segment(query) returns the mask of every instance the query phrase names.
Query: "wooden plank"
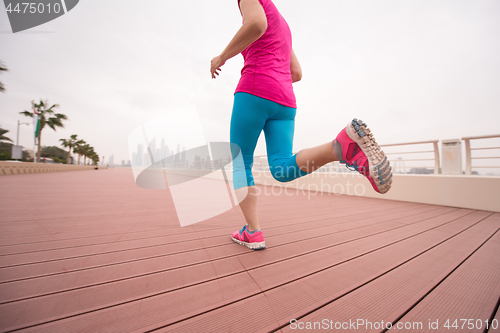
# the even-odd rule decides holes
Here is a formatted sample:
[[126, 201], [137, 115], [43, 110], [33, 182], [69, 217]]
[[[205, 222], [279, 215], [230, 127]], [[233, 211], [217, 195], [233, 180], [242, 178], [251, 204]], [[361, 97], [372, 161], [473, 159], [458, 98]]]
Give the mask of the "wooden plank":
[[[45, 295], [108, 283], [115, 281], [147, 276], [173, 270], [179, 268], [208, 262], [233, 257], [238, 253], [244, 253], [244, 248], [236, 247], [238, 251], [234, 252], [235, 246], [229, 242], [226, 235], [221, 243], [225, 245], [214, 248], [205, 248], [198, 251], [191, 251], [175, 255], [171, 254], [171, 249], [168, 256], [164, 255], [159, 257], [134, 261], [120, 265], [105, 266], [99, 268], [82, 270], [32, 279], [28, 279], [0, 284], [0, 303], [16, 301], [22, 299], [37, 297]], [[327, 242], [334, 242], [337, 236], [343, 243], [352, 238], [358, 238], [365, 228], [366, 232], [377, 233], [391, 227], [395, 223], [377, 223], [373, 224], [368, 220], [364, 220], [353, 225], [344, 223], [339, 225], [332, 225], [310, 230], [308, 235], [311, 239], [301, 246], [301, 252], [310, 249], [316, 250], [319, 240], [327, 238]], [[289, 233], [282, 235], [274, 246], [282, 245], [293, 245], [304, 240], [304, 232], [298, 233]], [[273, 261], [282, 260], [291, 254], [289, 246], [278, 252], [278, 256], [274, 256]], [[437, 214], [436, 210], [413, 215], [417, 220]], [[239, 262], [243, 263], [248, 269], [256, 265], [240, 257]], [[271, 264], [262, 257], [257, 260], [259, 265]], [[389, 220], [397, 216], [405, 216], [400, 213], [393, 215], [389, 214], [384, 218]], [[256, 258], [254, 254], [247, 253], [246, 258]], [[442, 208], [442, 211], [449, 211], [449, 208]], [[408, 210], [404, 214], [409, 214]], [[137, 253], [137, 249], [133, 253]]]
[[[299, 316], [355, 289], [378, 277], [445, 239], [469, 227], [486, 213], [430, 205], [414, 204], [345, 196], [321, 195], [309, 198], [298, 191], [291, 197], [263, 196], [260, 201], [260, 212], [268, 246], [268, 250], [255, 252], [229, 242], [228, 234], [242, 225], [242, 214], [236, 209], [208, 221], [181, 229], [175, 216], [165, 220], [173, 212], [169, 191], [145, 191], [136, 187], [128, 171], [120, 170], [103, 176], [89, 173], [87, 177], [56, 177], [52, 174], [37, 175], [37, 184], [31, 186], [32, 180], [20, 174], [18, 183], [1, 183], [0, 188], [11, 192], [7, 201], [0, 202], [0, 210], [7, 212], [0, 219], [0, 261], [7, 257], [14, 266], [0, 269], [0, 294], [5, 304], [1, 305], [0, 331], [35, 325], [27, 330], [53, 332], [110, 330], [117, 331], [141, 331], [166, 326], [163, 330], [194, 331], [211, 331], [240, 330], [242, 323], [253, 331], [268, 331], [285, 324], [292, 316]], [[33, 201], [39, 199], [30, 211], [17, 204], [21, 199]], [[65, 210], [54, 211], [54, 203]], [[258, 321], [253, 320], [249, 313], [258, 317]], [[35, 218], [32, 210], [38, 210]]]
[[[471, 227], [454, 237], [428, 251], [424, 252], [410, 261], [385, 274], [379, 278], [301, 318], [301, 323], [321, 321], [326, 318], [342, 323], [351, 321], [364, 320], [357, 329], [363, 331], [375, 329], [380, 332], [382, 323], [393, 322], [422, 297], [444, 279], [465, 260], [492, 235], [499, 230], [498, 219], [490, 217]], [[284, 331], [291, 331], [292, 326], [287, 326]]]
[[[161, 238], [173, 235], [184, 235], [200, 229], [199, 227], [203, 226], [204, 230], [212, 230], [223, 229], [229, 225], [233, 226], [235, 218], [240, 215], [236, 208], [198, 225], [198, 228], [172, 228], [162, 224], [165, 216], [147, 215], [148, 216], [131, 214], [124, 217], [99, 217], [98, 222], [91, 229], [97, 229], [100, 233], [94, 236], [85, 236], [80, 233], [75, 238], [62, 238], [47, 240], [0, 245], [0, 252], [1, 254], [21, 253], [36, 250], [45, 250], [84, 245], [96, 245], [108, 242], [113, 242], [118, 239], [122, 241], [127, 241], [136, 239]], [[327, 219], [349, 217], [349, 205], [333, 207], [334, 213], [328, 209], [318, 210], [311, 214], [301, 213], [295, 209], [289, 213], [274, 217], [266, 216], [262, 216], [262, 222], [266, 227], [266, 231], [270, 227], [280, 225], [283, 220], [287, 221], [289, 226], [297, 223], [306, 224], [304, 220], [315, 221]], [[360, 212], [364, 213], [377, 213], [390, 212], [396, 210], [408, 209], [425, 207], [425, 205], [411, 204], [399, 205], [389, 208], [385, 205], [375, 205], [377, 206], [366, 205], [362, 207]], [[138, 220], [146, 218], [151, 224], [157, 224], [155, 230], [149, 230], [139, 231], [132, 233], [128, 232], [129, 229], [128, 224], [136, 224]], [[100, 226], [106, 221], [108, 224], [110, 219], [119, 220], [116, 222], [123, 228], [122, 232], [110, 234], [105, 232]], [[71, 219], [65, 219], [63, 223], [73, 226], [82, 218], [76, 217]], [[207, 228], [205, 228], [215, 222], [220, 225], [219, 227]], [[30, 229], [32, 224], [43, 223], [38, 219], [35, 221], [30, 221]], [[60, 231], [57, 235], [61, 235]]]
[[[13, 320], [18, 317], [15, 313], [29, 309], [32, 311], [27, 311], [30, 315], [31, 323], [37, 323], [47, 319], [48, 313], [53, 314], [52, 320], [59, 318], [78, 314], [78, 311], [74, 304], [75, 301], [82, 309], [99, 309], [96, 305], [104, 299], [108, 302], [106, 306], [113, 306], [109, 311], [115, 310], [118, 317], [123, 313], [134, 313], [138, 309], [128, 311], [129, 307], [133, 308], [138, 306], [142, 309], [151, 307], [176, 307], [175, 303], [171, 303], [176, 299], [171, 297], [171, 293], [158, 294], [138, 302], [132, 302], [133, 297], [130, 297], [130, 303], [124, 303], [120, 305], [110, 302], [118, 296], [110, 296], [113, 291], [111, 287], [101, 290], [93, 296], [94, 293], [89, 294], [93, 288], [87, 288], [85, 294], [79, 297], [73, 292], [68, 292], [54, 299], [50, 296], [40, 298], [26, 303], [19, 306], [15, 303], [9, 307], [5, 308], [0, 307], [0, 311], [9, 310], [7, 318], [13, 318]], [[161, 317], [155, 317], [153, 314], [157, 312], [152, 310], [152, 314], [142, 316], [143, 323], [161, 323], [167, 320], [171, 322], [195, 315], [224, 305], [223, 303], [217, 303], [216, 300], [205, 299], [190, 305], [189, 311], [179, 316], [176, 311], [174, 317], [173, 314], [164, 313]], [[208, 290], [218, 286], [218, 282], [222, 280], [228, 281], [242, 274], [249, 274], [245, 272], [212, 281], [198, 285], [195, 285], [175, 291], [175, 293], [186, 293], [186, 299], [190, 299], [190, 295], [197, 292], [198, 288], [201, 286]], [[341, 262], [349, 258], [365, 253], [366, 250], [359, 253], [359, 249], [363, 243], [367, 243], [365, 239], [349, 242], [354, 244], [348, 249], [344, 249], [337, 252], [337, 258], [333, 259], [334, 262]], [[439, 220], [432, 221], [434, 227], [451, 221], [456, 220], [456, 223], [447, 224], [444, 228], [449, 227], [450, 229], [463, 228], [465, 223], [459, 219], [460, 215], [453, 212], [446, 215], [448, 219], [442, 218]], [[78, 316], [60, 322], [61, 327], [66, 327], [66, 322], [71, 327], [78, 327], [78, 325], [82, 325], [89, 320], [86, 316], [83, 322], [78, 321], [84, 317]], [[99, 322], [102, 320], [107, 320], [113, 316], [108, 310], [104, 310], [92, 313], [92, 322]], [[114, 288], [116, 293], [120, 290], [130, 290], [129, 295], [137, 288], [141, 288], [141, 283], [133, 288], [129, 285], [129, 287], [121, 286], [118, 283]], [[237, 288], [231, 295], [233, 296], [232, 300], [234, 301], [243, 299], [250, 296], [246, 294], [242, 295]], [[46, 309], [47, 313], [40, 313], [40, 304], [58, 304], [60, 308], [54, 308]], [[281, 281], [281, 284], [290, 282], [294, 279], [300, 278], [300, 275], [295, 275], [291, 281], [286, 275]], [[276, 265], [274, 264], [247, 271], [251, 274], [259, 269], [263, 269]], [[15, 323], [11, 320], [8, 327], [18, 327], [22, 323]], [[142, 295], [148, 295], [143, 286], [143, 290], [137, 290]], [[447, 233], [444, 231], [437, 231], [438, 236]], [[425, 229], [412, 229], [413, 232], [424, 231]], [[376, 245], [368, 247], [369, 251], [374, 249]], [[314, 270], [308, 270], [305, 275], [309, 275]], [[181, 276], [182, 281], [189, 277]], [[389, 236], [385, 242], [390, 242]], [[233, 263], [226, 262], [232, 267]], [[399, 234], [399, 232], [389, 231], [393, 233]], [[255, 295], [262, 289], [258, 287], [258, 291]], [[256, 281], [254, 277], [249, 279]], [[410, 230], [412, 225], [407, 226]], [[155, 283], [157, 283], [165, 280], [163, 279]], [[332, 258], [330, 254], [330, 263]], [[341, 256], [346, 259], [338, 257]], [[227, 282], [230, 284], [234, 282]], [[423, 222], [418, 224], [424, 224]], [[59, 315], [53, 315], [59, 313]]]
[[[11, 266], [13, 262], [18, 265], [25, 263], [33, 263], [43, 261], [47, 258], [53, 259], [62, 259], [97, 253], [102, 253], [103, 247], [108, 252], [172, 243], [178, 243], [184, 241], [190, 241], [193, 237], [193, 233], [197, 233], [197, 238], [199, 239], [230, 235], [235, 228], [234, 226], [230, 226], [210, 229], [191, 228], [190, 231], [179, 232], [180, 228], [166, 232], [162, 235], [149, 238], [129, 239], [123, 239], [122, 234], [116, 237], [110, 242], [100, 242], [88, 244], [89, 240], [84, 240], [88, 243], [78, 246], [74, 246], [58, 247], [56, 242], [52, 242], [51, 248], [40, 248], [35, 245], [31, 245], [32, 248], [24, 248], [19, 252], [9, 253], [10, 247], [4, 247], [0, 249], [0, 267]], [[286, 226], [291, 230], [315, 228], [319, 225], [332, 224], [332, 216], [325, 218], [308, 218], [308, 223], [304, 223], [304, 218], [281, 218], [278, 223], [271, 224], [265, 229], [266, 235], [272, 236], [277, 232], [282, 232], [282, 230], [275, 231], [277, 227]], [[412, 211], [437, 209], [437, 207], [429, 206], [412, 208], [406, 207], [388, 209], [372, 212], [367, 212], [365, 219], [384, 216], [392, 212], [399, 212]], [[347, 214], [336, 217], [343, 222], [348, 222], [353, 220], [357, 217]], [[19, 250], [19, 247], [15, 247], [15, 250]]]
[[[175, 321], [184, 317], [186, 313], [208, 310], [213, 306], [223, 306], [242, 297], [246, 298], [256, 294], [261, 290], [245, 272], [234, 275], [199, 285], [192, 286], [191, 288], [174, 291], [163, 297], [148, 298], [146, 302], [142, 301], [140, 307], [130, 307], [128, 303], [107, 308], [98, 308], [87, 306], [86, 309], [91, 312], [68, 319], [77, 319], [82, 321], [69, 323], [57, 321], [41, 326], [30, 328], [30, 331], [37, 332], [43, 331], [54, 332], [83, 331], [98, 331], [105, 327], [112, 327], [115, 332], [143, 331], [144, 327], [162, 318], [168, 318]], [[49, 316], [60, 304], [49, 302], [46, 304], [52, 308], [45, 310], [48, 315], [44, 316], [37, 322], [29, 323], [34, 325], [58, 318]], [[0, 329], [5, 330], [17, 329], [26, 326], [26, 322], [18, 319], [18, 325], [7, 328], [0, 321]], [[28, 306], [25, 313], [29, 314], [30, 310], [39, 310]], [[121, 290], [126, 295], [127, 289]], [[95, 320], [95, 316], [99, 316], [99, 320]], [[5, 313], [6, 317], [12, 313]], [[266, 321], [269, 318], [261, 318]], [[270, 313], [266, 311], [264, 315]]]
[[[0, 269], [0, 280], [4, 282], [24, 278], [62, 273], [66, 274], [72, 271], [88, 268], [97, 267], [146, 259], [170, 256], [176, 253], [183, 253], [176, 243], [149, 247], [135, 248], [112, 252], [103, 250], [96, 254], [92, 254], [78, 258], [67, 259], [59, 261], [52, 261], [26, 265], [20, 265]], [[304, 231], [314, 226], [313, 232], [319, 235], [327, 235], [334, 232], [340, 232], [361, 227], [365, 225], [373, 224], [415, 213], [415, 218], [429, 216], [452, 210], [451, 208], [438, 208], [429, 206], [411, 210], [405, 209], [403, 213], [369, 215], [355, 223], [349, 222], [352, 218], [347, 218], [334, 224], [330, 220], [320, 221], [311, 226], [308, 222], [308, 228], [301, 228], [301, 225], [270, 228], [266, 236], [268, 247], [278, 246], [297, 239], [298, 234], [299, 240]], [[227, 239], [232, 229], [228, 229], [223, 235], [217, 237], [213, 236], [191, 241], [186, 245], [198, 243], [198, 247], [187, 247], [186, 251], [204, 251], [207, 247], [220, 246], [234, 248], [233, 243]], [[235, 252], [223, 251], [219, 256], [241, 253], [241, 249]], [[282, 237], [282, 233], [286, 233], [286, 237]], [[215, 252], [212, 258], [217, 258]], [[194, 263], [190, 261], [184, 264]], [[295, 235], [293, 231], [298, 231]]]
[[[129, 237], [139, 233], [141, 239], [145, 233], [150, 234], [152, 230], [140, 230], [132, 232], [129, 226], [134, 224], [141, 225], [145, 223], [137, 223], [138, 220], [146, 219], [155, 225], [156, 236], [190, 233], [201, 228], [205, 230], [213, 224], [234, 224], [235, 217], [242, 215], [238, 209], [233, 209], [221, 215], [194, 226], [180, 228], [179, 225], [171, 226], [165, 224], [164, 220], [168, 214], [175, 214], [175, 212], [163, 212], [164, 215], [132, 212], [123, 217], [123, 212], [109, 216], [104, 215], [104, 218], [99, 215], [94, 218], [98, 220], [85, 234], [80, 230], [76, 230], [75, 225], [84, 218], [80, 217], [75, 217], [64, 219], [59, 224], [67, 225], [69, 232], [64, 232], [58, 228], [47, 234], [52, 238], [39, 241], [41, 242], [54, 242], [67, 240], [71, 241], [93, 237], [99, 238], [103, 236], [123, 236], [123, 230]], [[294, 221], [299, 221], [303, 223], [306, 217], [313, 221], [323, 218], [341, 218], [350, 214], [346, 211], [351, 207], [355, 207], [354, 202], [349, 204], [344, 202], [343, 204], [329, 205], [321, 210], [315, 209], [311, 212], [308, 206], [302, 205], [295, 205], [291, 213], [286, 214], [291, 210], [284, 210], [284, 213], [279, 215], [263, 213], [261, 217], [266, 226], [274, 226], [273, 222], [279, 222], [283, 220], [294, 222], [290, 217], [295, 217]], [[2, 249], [7, 245], [28, 245], [32, 243], [39, 243], [36, 239], [32, 239], [30, 235], [24, 232], [16, 237], [10, 237], [6, 239], [0, 239], [3, 243]], [[369, 201], [360, 208], [362, 212], [381, 211], [392, 206], [384, 202], [381, 204], [372, 201], [369, 205]], [[36, 220], [28, 221], [32, 224], [39, 225], [43, 225], [47, 230], [47, 221], [36, 217]], [[110, 223], [116, 224], [121, 228], [116, 228], [111, 232], [106, 230], [106, 225]], [[421, 204], [407, 203], [407, 207], [421, 207]], [[15, 239], [20, 238], [15, 242], [7, 243], [7, 240]], [[402, 205], [398, 205], [397, 208], [402, 208]], [[329, 196], [325, 195], [325, 201]], [[38, 236], [42, 237], [38, 233], [34, 233]], [[265, 198], [269, 200], [274, 198]], [[104, 201], [103, 205], [107, 205]], [[262, 204], [266, 205], [266, 201]]]
[[[332, 259], [337, 257], [339, 261], [350, 259], [381, 247], [387, 246], [393, 243], [401, 240], [432, 229], [441, 225], [457, 220], [458, 224], [469, 225], [467, 219], [459, 219], [471, 213], [471, 211], [465, 210], [458, 210], [442, 215], [412, 224], [407, 225], [382, 233], [371, 235], [366, 235], [358, 241], [354, 241], [347, 243], [343, 243], [342, 240], [327, 239], [322, 243], [318, 242], [318, 248], [323, 250], [303, 254], [302, 247], [295, 246], [288, 250], [291, 256], [292, 260], [280, 261], [249, 272], [263, 289], [273, 288], [282, 284], [284, 280], [293, 280], [301, 276], [305, 276], [313, 272], [317, 272], [332, 266], [336, 261]], [[242, 264], [246, 267], [250, 268], [260, 261], [264, 260], [273, 261], [274, 251], [269, 253], [262, 252], [254, 256], [241, 258]], [[292, 256], [294, 253], [300, 253], [300, 256]], [[336, 241], [340, 243], [336, 245]]]
[[[483, 332], [486, 327], [487, 322], [492, 316], [496, 309], [500, 294], [500, 232], [498, 232], [481, 247], [442, 283], [398, 321], [403, 328], [406, 322], [423, 322], [427, 325], [429, 320], [442, 330], [448, 329], [457, 330], [453, 326], [456, 319], [459, 330], [471, 332]], [[496, 219], [497, 225], [500, 229], [500, 214], [496, 213], [491, 219]], [[411, 330], [401, 329], [393, 331], [408, 332]], [[445, 328], [446, 323], [449, 328]]]
[[[365, 255], [350, 261], [345, 262], [318, 273], [269, 290], [264, 290], [268, 302], [272, 305], [273, 313], [281, 325], [287, 324], [290, 319], [299, 317], [310, 311], [365, 284], [380, 275], [400, 265], [406, 261], [462, 230], [465, 226], [455, 223], [455, 230], [451, 230], [448, 225], [435, 229]], [[252, 313], [253, 309], [247, 307], [242, 303], [238, 302], [229, 306], [225, 309], [219, 309], [201, 317], [196, 317], [175, 325], [172, 327], [182, 327], [187, 333], [192, 327], [192, 323], [201, 321], [210, 330], [211, 325], [218, 320], [231, 321], [246, 313]], [[470, 215], [464, 218], [472, 223], [485, 216], [485, 213], [478, 213], [474, 216]], [[260, 330], [269, 331], [276, 328], [259, 326], [257, 321], [251, 330]], [[168, 330], [172, 329], [169, 325]]]

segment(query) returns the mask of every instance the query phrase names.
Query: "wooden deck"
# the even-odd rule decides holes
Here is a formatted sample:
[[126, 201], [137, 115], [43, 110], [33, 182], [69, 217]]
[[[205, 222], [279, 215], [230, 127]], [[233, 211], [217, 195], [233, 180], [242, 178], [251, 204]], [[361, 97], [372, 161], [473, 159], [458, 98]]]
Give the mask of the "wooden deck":
[[[301, 327], [325, 331], [327, 327], [338, 331], [383, 332], [388, 322], [403, 327], [395, 331], [444, 332], [485, 332], [485, 320], [499, 319], [500, 270], [500, 213], [365, 198], [330, 195], [309, 196], [303, 192], [259, 197], [261, 224], [264, 230], [267, 250], [252, 251], [230, 241], [230, 233], [245, 224], [238, 208], [206, 221], [181, 229], [168, 190], [145, 190], [135, 186], [130, 169], [112, 169], [58, 173], [5, 176], [0, 178], [0, 331], [61, 332], [124, 332], [137, 331], [214, 332], [301, 331]], [[482, 320], [482, 328], [468, 329], [460, 319], [472, 319], [475, 326]], [[456, 318], [458, 329], [444, 327], [448, 319], [451, 326]], [[429, 324], [437, 321], [438, 329], [429, 329]], [[422, 323], [422, 327], [407, 328], [414, 323]]]

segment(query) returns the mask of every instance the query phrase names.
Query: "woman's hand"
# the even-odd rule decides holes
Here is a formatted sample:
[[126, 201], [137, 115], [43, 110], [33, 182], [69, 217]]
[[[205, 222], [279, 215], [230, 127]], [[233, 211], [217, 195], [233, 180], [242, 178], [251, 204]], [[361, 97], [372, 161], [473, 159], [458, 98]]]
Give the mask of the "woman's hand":
[[220, 70], [221, 72], [221, 67], [225, 64], [226, 60], [221, 57], [221, 55], [214, 57], [211, 61], [211, 70], [210, 68], [212, 79], [215, 79], [217, 74], [218, 77]]

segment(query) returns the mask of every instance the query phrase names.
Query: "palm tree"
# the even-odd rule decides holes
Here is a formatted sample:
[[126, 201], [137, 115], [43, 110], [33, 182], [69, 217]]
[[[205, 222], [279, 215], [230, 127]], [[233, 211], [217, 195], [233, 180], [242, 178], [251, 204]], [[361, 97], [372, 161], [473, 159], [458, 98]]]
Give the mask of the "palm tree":
[[70, 136], [70, 139], [60, 139], [59, 141], [63, 142], [61, 144], [61, 145], [66, 148], [68, 148], [67, 164], [70, 164], [71, 152], [72, 147], [74, 146], [77, 141], [77, 136], [76, 134]]
[[93, 165], [97, 165], [97, 164], [99, 161], [99, 157], [97, 153], [93, 151], [92, 151], [90, 155], [89, 154], [89, 159], [92, 160], [93, 164]]
[[[48, 101], [39, 100], [41, 101], [37, 104], [33, 101], [31, 102], [34, 109], [36, 109], [40, 123], [40, 129], [38, 133], [38, 147], [37, 162], [40, 162], [41, 150], [41, 134], [46, 124], [55, 131], [58, 126], [64, 128], [62, 121], [67, 119], [67, 115], [56, 113], [52, 110], [60, 106], [58, 104], [54, 104], [48, 108]], [[24, 111], [19, 113], [29, 117], [34, 117], [34, 113], [29, 111]]]
[[93, 149], [89, 144], [85, 143], [81, 145], [80, 145], [78, 149], [78, 153], [84, 157], [84, 161], [83, 164], [86, 165], [86, 160], [88, 156], [92, 150]]
[[[0, 61], [0, 72], [7, 71], [8, 71], [7, 67], [4, 65], [2, 61]], [[0, 82], [0, 92], [4, 92], [5, 90], [5, 88], [2, 82]]]
[[[85, 152], [84, 156], [85, 162], [88, 157], [89, 161], [91, 160], [91, 157], [94, 153], [95, 155], [94, 148], [89, 145], [85, 145]], [[85, 163], [86, 165], [86, 162]]]
[[73, 150], [74, 153], [78, 154], [78, 165], [80, 165], [80, 159], [81, 157], [85, 152], [84, 148], [83, 148], [86, 143], [84, 140], [80, 140], [76, 142], [75, 143]]
[[8, 130], [6, 130], [0, 127], [0, 141], [11, 141], [11, 142], [13, 141], [9, 138], [3, 135], [5, 134], [10, 131]]

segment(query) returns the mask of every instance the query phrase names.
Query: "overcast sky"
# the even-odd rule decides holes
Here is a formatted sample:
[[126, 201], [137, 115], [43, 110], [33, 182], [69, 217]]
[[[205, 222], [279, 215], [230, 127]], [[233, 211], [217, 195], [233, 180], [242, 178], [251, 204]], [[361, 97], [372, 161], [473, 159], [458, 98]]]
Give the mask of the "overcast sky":
[[[362, 118], [371, 127], [380, 143], [395, 143], [500, 133], [500, 0], [337, 1], [333, 0], [274, 0], [275, 4], [288, 22], [292, 31], [294, 49], [303, 68], [303, 79], [294, 85], [298, 105], [294, 151], [329, 141], [354, 117]], [[44, 129], [42, 145], [59, 145], [58, 140], [74, 134], [87, 141], [102, 156], [114, 155], [116, 164], [128, 159], [128, 135], [140, 124], [163, 113], [194, 104], [199, 113], [207, 141], [228, 141], [233, 95], [243, 63], [241, 54], [228, 61], [218, 79], [212, 80], [209, 72], [210, 60], [222, 51], [242, 23], [236, 0], [133, 1], [129, 0], [82, 1], [72, 10], [58, 19], [23, 32], [12, 34], [4, 6], [0, 10], [0, 58], [10, 70], [0, 76], [7, 92], [0, 94], [0, 126], [9, 130], [8, 136], [15, 140], [17, 120], [27, 121], [19, 112], [30, 108], [30, 100], [46, 99], [61, 106], [59, 111], [69, 117], [64, 129]], [[28, 148], [33, 146], [32, 126], [21, 126], [20, 144]], [[266, 154], [262, 136], [255, 154]]]

